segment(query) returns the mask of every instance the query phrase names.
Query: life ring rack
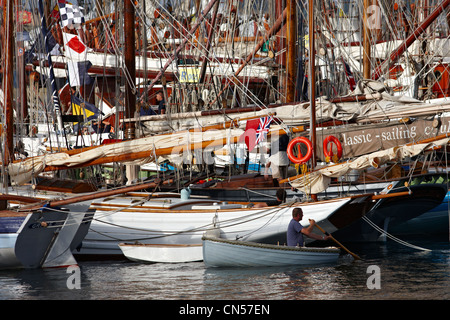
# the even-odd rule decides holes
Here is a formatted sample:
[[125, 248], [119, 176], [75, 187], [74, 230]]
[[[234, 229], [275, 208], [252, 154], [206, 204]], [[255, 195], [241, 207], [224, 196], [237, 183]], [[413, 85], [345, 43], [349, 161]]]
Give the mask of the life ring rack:
[[[311, 141], [305, 137], [296, 137], [289, 142], [287, 149], [287, 154], [289, 158], [293, 163], [300, 164], [306, 163], [312, 156], [313, 151], [313, 147]], [[294, 155], [294, 147], [298, 144], [302, 143], [306, 145], [307, 149], [306, 155], [302, 155], [300, 151], [300, 148], [298, 148], [298, 155]]]

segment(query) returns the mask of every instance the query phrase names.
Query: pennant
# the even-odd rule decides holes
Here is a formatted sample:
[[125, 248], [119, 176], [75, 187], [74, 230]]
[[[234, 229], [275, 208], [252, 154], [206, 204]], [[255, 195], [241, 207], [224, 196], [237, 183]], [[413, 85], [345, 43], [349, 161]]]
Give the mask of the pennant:
[[[75, 115], [82, 115], [84, 118], [84, 122], [89, 121], [97, 119], [97, 118], [100, 114], [100, 110], [93, 105], [76, 96], [72, 96], [71, 98], [72, 110], [72, 114]], [[75, 124], [73, 125], [77, 124], [79, 123], [73, 123]]]
[[51, 20], [51, 24], [52, 24], [59, 21], [60, 19], [59, 7], [58, 4], [56, 4], [53, 9], [50, 15]]
[[80, 28], [81, 24], [85, 22], [84, 16], [81, 11], [82, 8], [77, 5], [78, 4], [73, 4], [69, 2], [58, 0], [59, 11], [61, 22], [63, 27], [68, 27], [69, 29]]
[[269, 127], [274, 117], [271, 116], [260, 118], [261, 119], [248, 120], [246, 124], [245, 132], [239, 137], [239, 142], [245, 142], [245, 143], [250, 153], [258, 143], [265, 140], [269, 131]]
[[44, 8], [42, 0], [39, 0], [39, 13], [41, 17], [41, 31], [44, 36], [45, 45], [49, 67], [49, 73], [51, 85], [52, 93], [51, 91], [52, 96], [53, 104], [58, 123], [58, 129], [64, 131], [62, 126], [61, 115], [61, 111], [59, 98], [57, 93], [57, 89], [51, 55], [48, 53], [52, 50], [49, 45], [49, 37], [47, 36], [49, 32], [47, 28], [46, 21], [44, 13]]
[[69, 79], [70, 86], [79, 86], [88, 85], [93, 83], [93, 78], [87, 73], [92, 64], [90, 61], [68, 61], [67, 64]]
[[68, 82], [66, 82], [66, 83], [58, 92], [64, 115], [68, 110], [69, 112], [71, 105], [71, 92], [70, 87]]

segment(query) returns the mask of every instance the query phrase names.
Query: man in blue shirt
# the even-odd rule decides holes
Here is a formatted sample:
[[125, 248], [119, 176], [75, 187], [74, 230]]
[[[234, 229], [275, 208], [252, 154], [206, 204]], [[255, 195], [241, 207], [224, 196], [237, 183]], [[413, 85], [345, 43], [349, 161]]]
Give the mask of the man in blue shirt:
[[318, 240], [328, 240], [331, 236], [322, 236], [312, 233], [315, 223], [314, 219], [309, 219], [310, 224], [307, 228], [303, 227], [300, 223], [303, 217], [303, 212], [301, 208], [298, 207], [293, 209], [292, 214], [293, 217], [288, 226], [287, 233], [287, 246], [304, 246], [304, 241], [303, 234], [313, 239]]
[[164, 99], [163, 92], [159, 91], [156, 95], [156, 99], [158, 103], [158, 114], [165, 114], [166, 112], [166, 107]]

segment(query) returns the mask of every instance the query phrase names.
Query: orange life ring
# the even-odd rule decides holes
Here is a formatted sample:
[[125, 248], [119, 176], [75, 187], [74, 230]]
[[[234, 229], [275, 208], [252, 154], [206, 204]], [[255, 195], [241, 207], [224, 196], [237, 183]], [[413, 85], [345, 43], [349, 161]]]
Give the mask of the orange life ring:
[[[323, 142], [323, 151], [326, 158], [325, 159], [326, 162], [330, 162], [331, 159], [333, 159], [333, 162], [337, 162], [342, 156], [343, 152], [342, 146], [339, 140], [335, 137], [330, 135], [331, 136], [326, 137]], [[337, 148], [337, 154], [335, 157], [332, 150], [332, 144], [330, 148], [327, 147], [330, 142], [335, 144]]]
[[[287, 154], [289, 158], [293, 163], [300, 164], [307, 162], [311, 157], [312, 156], [313, 148], [311, 141], [305, 137], [299, 137], [292, 139], [289, 143], [287, 149]], [[294, 147], [301, 142], [307, 146], [307, 151], [305, 155], [303, 156], [300, 151], [300, 148], [298, 148], [298, 154], [296, 157], [294, 154]]]

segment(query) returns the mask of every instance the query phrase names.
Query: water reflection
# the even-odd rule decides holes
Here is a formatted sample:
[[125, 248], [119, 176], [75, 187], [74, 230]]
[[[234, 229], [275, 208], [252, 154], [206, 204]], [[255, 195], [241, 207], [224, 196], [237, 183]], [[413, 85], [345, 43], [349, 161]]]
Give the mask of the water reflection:
[[[68, 274], [65, 268], [39, 270], [0, 270], [0, 299], [68, 299], [72, 300], [91, 299], [118, 299], [125, 300], [138, 299], [191, 300], [248, 299], [252, 300], [349, 299], [449, 299], [450, 275], [450, 247], [448, 242], [430, 244], [434, 250], [427, 253], [392, 244], [378, 244], [354, 246], [350, 249], [364, 259], [357, 262], [345, 255], [339, 259], [338, 264], [306, 267], [234, 268], [205, 268], [203, 262], [179, 264], [145, 264], [128, 261], [80, 262], [81, 280], [81, 289], [69, 289], [67, 285]], [[367, 286], [368, 275], [367, 270], [372, 264], [380, 267], [381, 290], [370, 290]]]

